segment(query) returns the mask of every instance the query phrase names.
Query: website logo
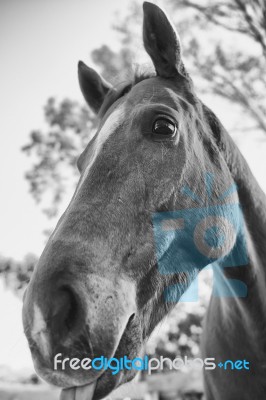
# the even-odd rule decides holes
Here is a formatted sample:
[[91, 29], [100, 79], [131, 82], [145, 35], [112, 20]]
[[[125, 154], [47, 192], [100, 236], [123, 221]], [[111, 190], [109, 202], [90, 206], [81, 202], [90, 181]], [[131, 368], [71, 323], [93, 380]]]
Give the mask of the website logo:
[[54, 370], [64, 370], [69, 367], [74, 370], [82, 369], [87, 370], [93, 369], [99, 371], [108, 370], [112, 371], [112, 375], [117, 375], [120, 371], [125, 370], [147, 371], [149, 376], [153, 371], [166, 369], [169, 370], [175, 370], [177, 371], [189, 368], [209, 370], [213, 370], [217, 367], [226, 370], [250, 370], [249, 362], [246, 360], [224, 360], [226, 361], [216, 363], [215, 358], [204, 358], [206, 359], [196, 358], [190, 359], [186, 356], [183, 358], [179, 357], [172, 359], [161, 356], [158, 358], [149, 358], [146, 354], [143, 358], [137, 357], [132, 360], [126, 356], [119, 358], [113, 357], [109, 359], [103, 356], [92, 359], [88, 358], [81, 359], [77, 358], [62, 358], [62, 353], [58, 353], [54, 358]]
[[[188, 186], [182, 187], [182, 194], [189, 197], [198, 206], [191, 208], [168, 212], [154, 213], [153, 218], [154, 237], [159, 271], [162, 275], [171, 274], [178, 274], [184, 281], [184, 276], [192, 279], [196, 276], [198, 271], [207, 266], [214, 267], [214, 295], [221, 297], [235, 296], [240, 297], [247, 297], [247, 287], [243, 281], [230, 279], [230, 285], [224, 283], [224, 279], [221, 279], [221, 272], [216, 269], [248, 265], [248, 260], [245, 237], [244, 220], [238, 198], [236, 184], [230, 187], [217, 198], [213, 199], [213, 191], [214, 175], [207, 173], [205, 177], [205, 190], [207, 194], [207, 204], [203, 204], [203, 200], [198, 197]], [[180, 283], [167, 288], [165, 292], [165, 301], [178, 301], [185, 283]], [[198, 301], [198, 294], [195, 290], [190, 292], [189, 296], [183, 297], [183, 301]], [[194, 283], [194, 289], [197, 284], [197, 279]]]

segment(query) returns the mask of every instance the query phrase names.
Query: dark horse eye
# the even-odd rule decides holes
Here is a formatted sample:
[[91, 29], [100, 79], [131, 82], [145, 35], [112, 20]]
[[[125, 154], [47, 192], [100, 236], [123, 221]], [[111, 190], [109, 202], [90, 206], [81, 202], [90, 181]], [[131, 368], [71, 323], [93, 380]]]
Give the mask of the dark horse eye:
[[159, 118], [153, 123], [153, 127], [152, 130], [153, 136], [156, 136], [156, 138], [161, 138], [161, 139], [170, 137], [174, 137], [176, 133], [177, 129], [177, 125], [173, 122], [170, 120], [166, 118]]

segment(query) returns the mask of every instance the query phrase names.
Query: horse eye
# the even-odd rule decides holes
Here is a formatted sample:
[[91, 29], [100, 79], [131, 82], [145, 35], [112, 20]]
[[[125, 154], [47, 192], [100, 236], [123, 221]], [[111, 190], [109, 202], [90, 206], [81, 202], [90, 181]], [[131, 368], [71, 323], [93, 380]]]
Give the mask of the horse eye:
[[165, 118], [159, 118], [154, 122], [152, 130], [153, 136], [156, 136], [156, 138], [162, 138], [160, 139], [171, 137], [171, 138], [175, 136], [177, 129], [177, 125], [173, 122]]

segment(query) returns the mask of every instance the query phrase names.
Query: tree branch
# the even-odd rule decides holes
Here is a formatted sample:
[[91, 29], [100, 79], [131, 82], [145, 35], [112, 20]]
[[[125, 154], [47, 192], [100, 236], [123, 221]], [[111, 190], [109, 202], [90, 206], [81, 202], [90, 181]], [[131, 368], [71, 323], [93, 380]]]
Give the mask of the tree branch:
[[[247, 8], [247, 4], [245, 1], [245, 3], [241, 0], [235, 0], [235, 1], [243, 15], [249, 28], [252, 35], [257, 42], [261, 45], [263, 53], [266, 59], [266, 44], [264, 40], [264, 38], [259, 29], [257, 28], [256, 23], [252, 17], [249, 13]], [[266, 19], [264, 22], [265, 22], [266, 25]]]

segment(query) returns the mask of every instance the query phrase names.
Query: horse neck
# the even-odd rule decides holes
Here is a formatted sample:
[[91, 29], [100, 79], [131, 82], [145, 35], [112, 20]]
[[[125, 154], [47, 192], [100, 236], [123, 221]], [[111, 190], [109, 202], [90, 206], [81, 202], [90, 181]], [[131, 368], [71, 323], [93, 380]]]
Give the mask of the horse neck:
[[[255, 318], [261, 317], [261, 323], [265, 326], [266, 298], [266, 201], [266, 197], [252, 173], [246, 161], [233, 141], [215, 116], [211, 113], [211, 126], [219, 148], [222, 153], [233, 179], [238, 187], [238, 195], [243, 214], [246, 227], [246, 238], [249, 263], [246, 267], [240, 266], [237, 268], [228, 268], [227, 278], [230, 276], [245, 282], [247, 286], [247, 299], [240, 299], [236, 297], [232, 304], [229, 299], [222, 299], [222, 303], [226, 305], [227, 318], [231, 319], [235, 317], [233, 314], [239, 313], [249, 325], [252, 319], [256, 325]], [[230, 311], [228, 314], [228, 306], [230, 301]]]
[[266, 279], [266, 197], [252, 173], [246, 161], [235, 144], [225, 130], [224, 132], [223, 153], [228, 167], [237, 186], [239, 199], [243, 212], [247, 230], [247, 242], [249, 257], [252, 264], [260, 264], [258, 265], [252, 265], [256, 270], [262, 272]]

